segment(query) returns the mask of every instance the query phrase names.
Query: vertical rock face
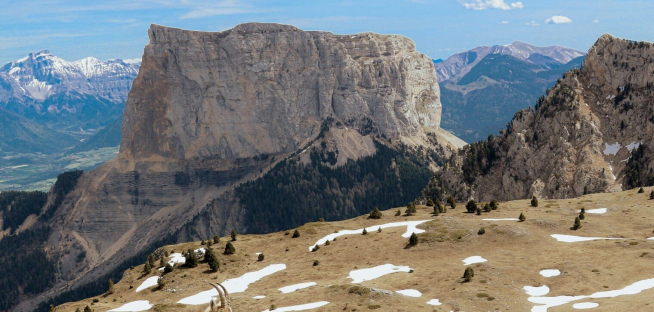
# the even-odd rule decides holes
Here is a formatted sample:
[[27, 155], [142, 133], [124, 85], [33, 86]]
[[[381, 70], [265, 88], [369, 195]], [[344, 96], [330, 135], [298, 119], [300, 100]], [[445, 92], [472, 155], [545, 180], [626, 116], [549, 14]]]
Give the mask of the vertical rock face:
[[[442, 134], [439, 128], [441, 106], [434, 68], [431, 59], [415, 51], [414, 43], [406, 37], [367, 33], [355, 35], [335, 35], [323, 32], [305, 32], [294, 27], [274, 24], [244, 24], [227, 31], [214, 33], [189, 31], [153, 25], [149, 31], [150, 42], [145, 49], [139, 73], [129, 94], [125, 109], [120, 152], [117, 158], [82, 176], [75, 190], [70, 193], [53, 219], [53, 234], [48, 242], [52, 257], [60, 259], [61, 280], [76, 279], [65, 286], [70, 289], [96, 279], [131, 257], [171, 234], [177, 237], [198, 238], [225, 233], [233, 228], [247, 230], [245, 211], [229, 190], [243, 182], [257, 178], [279, 160], [293, 154], [303, 162], [311, 162], [307, 149], [319, 136], [333, 143], [325, 144], [320, 151], [335, 161], [332, 166], [343, 165], [348, 159], [375, 154], [372, 136], [389, 144], [403, 140], [419, 145]], [[189, 222], [207, 214], [205, 232], [189, 226]], [[77, 264], [74, 259], [83, 252], [87, 256]], [[53, 294], [63, 289], [63, 281]], [[409, 182], [413, 178], [396, 176]]]
[[357, 129], [372, 122], [382, 135], [393, 138], [417, 135], [423, 131], [422, 126], [438, 129], [440, 121], [439, 91], [432, 61], [424, 55], [415, 51], [415, 44], [409, 39], [401, 36], [367, 33], [355, 35], [336, 35], [324, 32], [307, 32], [287, 25], [250, 23], [222, 32], [213, 33], [189, 31], [153, 25], [149, 31], [150, 42], [145, 48], [142, 66], [126, 104], [120, 157], [130, 159], [162, 158], [167, 159], [194, 159], [212, 157], [231, 159], [251, 157], [261, 154], [291, 153], [305, 141], [318, 133], [323, 120], [331, 117]]
[[[473, 198], [477, 200], [489, 200], [495, 198], [506, 200], [525, 198], [534, 195], [549, 198], [563, 198], [579, 196], [589, 193], [619, 190], [654, 183], [654, 178], [651, 172], [654, 123], [652, 102], [654, 102], [654, 47], [649, 43], [618, 39], [606, 34], [601, 37], [589, 51], [583, 68], [570, 71], [537, 103], [535, 110], [528, 109], [518, 112], [505, 132], [496, 138], [472, 144], [453, 156], [422, 193], [425, 198], [453, 195], [462, 200]], [[631, 153], [642, 145], [640, 155]]]

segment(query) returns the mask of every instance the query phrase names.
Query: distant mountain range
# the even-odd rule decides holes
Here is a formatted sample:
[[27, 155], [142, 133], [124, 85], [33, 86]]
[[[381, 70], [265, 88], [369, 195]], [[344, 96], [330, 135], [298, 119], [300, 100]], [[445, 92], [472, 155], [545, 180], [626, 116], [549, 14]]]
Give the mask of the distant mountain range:
[[484, 46], [455, 54], [443, 62], [434, 62], [441, 90], [443, 108], [442, 127], [469, 143], [483, 139], [492, 133], [497, 134], [511, 119], [516, 111], [534, 105], [538, 97], [544, 94], [546, 89], [553, 86], [558, 78], [569, 69], [580, 66], [586, 53], [559, 46], [539, 47], [517, 41], [512, 44], [488, 47]]
[[[8, 152], [29, 153], [35, 152], [50, 153], [61, 152], [88, 138], [100, 129], [111, 124], [121, 117], [125, 102], [133, 80], [137, 75], [141, 60], [111, 60], [104, 62], [91, 57], [71, 62], [62, 59], [45, 50], [34, 53], [0, 67], [0, 108], [12, 112], [11, 126], [0, 127], [1, 132], [5, 138], [14, 137], [12, 141], [6, 141], [0, 144], [0, 155]], [[10, 136], [10, 132], [22, 135]], [[119, 141], [110, 143], [118, 145]]]

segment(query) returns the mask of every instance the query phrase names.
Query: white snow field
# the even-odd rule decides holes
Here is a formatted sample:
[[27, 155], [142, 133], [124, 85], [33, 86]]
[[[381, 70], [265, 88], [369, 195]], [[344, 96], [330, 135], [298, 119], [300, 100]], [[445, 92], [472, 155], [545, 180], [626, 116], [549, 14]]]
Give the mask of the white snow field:
[[400, 290], [395, 292], [405, 296], [417, 298], [422, 296], [422, 294], [420, 291], [413, 289], [406, 289], [404, 290]]
[[[401, 236], [405, 238], [410, 238], [412, 233], [420, 234], [425, 232], [425, 230], [418, 229], [417, 226], [431, 220], [422, 220], [420, 221], [412, 221], [396, 222], [378, 225], [371, 226], [365, 228], [367, 232], [371, 233], [378, 230], [380, 228], [382, 229], [394, 227], [398, 227], [407, 226], [407, 231]], [[342, 230], [335, 233], [330, 234], [324, 237], [319, 240], [313, 245], [308, 248], [311, 252], [316, 245], [323, 245], [326, 241], [331, 240], [338, 237], [346, 235], [359, 235], [363, 232], [363, 228], [355, 230]]]
[[[230, 294], [243, 292], [247, 289], [249, 285], [265, 277], [286, 269], [286, 264], [272, 264], [258, 271], [246, 273], [240, 277], [225, 280], [222, 284]], [[176, 303], [191, 305], [196, 305], [207, 304], [211, 301], [212, 297], [217, 297], [218, 295], [217, 289], [211, 289], [192, 296], [181, 299]]]
[[539, 287], [525, 286], [523, 288], [529, 296], [536, 296], [534, 297], [542, 296], [548, 294], [550, 290], [548, 286], [544, 285]]
[[483, 219], [483, 221], [519, 221], [519, 219], [517, 218], [502, 218], [498, 219]]
[[438, 301], [440, 300], [438, 299], [432, 299], [426, 303], [430, 305], [437, 306], [442, 305], [442, 303]]
[[573, 308], [576, 309], [591, 309], [599, 306], [599, 304], [598, 303], [588, 302], [582, 302], [584, 303], [579, 303], [573, 304]]
[[107, 311], [110, 312], [129, 312], [146, 311], [152, 308], [153, 306], [146, 300], [138, 300], [140, 301], [136, 301], [128, 303], [118, 308], [111, 310]]
[[349, 278], [353, 279], [352, 283], [359, 283], [376, 279], [382, 276], [393, 273], [404, 272], [409, 273], [412, 269], [407, 266], [396, 266], [392, 264], [386, 264], [370, 268], [355, 270], [351, 271], [348, 277]]
[[643, 280], [634, 283], [621, 289], [608, 291], [597, 292], [587, 296], [582, 295], [578, 296], [567, 296], [545, 297], [529, 297], [528, 300], [533, 303], [539, 304], [538, 306], [534, 306], [531, 311], [534, 312], [546, 312], [548, 308], [559, 306], [575, 301], [577, 301], [589, 298], [593, 299], [604, 298], [612, 298], [624, 295], [634, 295], [646, 290], [654, 288], [654, 278]]
[[624, 239], [622, 238], [615, 238], [593, 237], [585, 237], [569, 235], [557, 234], [553, 234], [550, 236], [554, 238], [558, 241], [563, 242], [569, 242], [567, 243], [576, 242], [588, 241], [599, 240], [609, 240]]
[[[591, 214], [603, 214], [607, 212], [609, 210], [606, 208], [599, 208], [597, 209], [593, 209], [587, 210], [584, 212]], [[579, 209], [577, 212], [581, 212]]]
[[545, 269], [547, 270], [542, 270], [538, 273], [541, 273], [539, 274], [545, 277], [553, 277], [558, 276], [561, 274], [560, 270], [556, 269]]
[[306, 282], [308, 283], [303, 283], [287, 286], [278, 289], [280, 291], [285, 294], [294, 292], [300, 289], [308, 288], [309, 287], [314, 286], [318, 283], [314, 282]]
[[[176, 264], [184, 264], [186, 260], [186, 258], [180, 253], [174, 253], [169, 256], [170, 260], [168, 262], [172, 267]], [[205, 248], [200, 248], [193, 251], [196, 253], [200, 253], [203, 255], [205, 251]], [[165, 267], [162, 267], [157, 270], [162, 271], [163, 271]]]
[[259, 296], [254, 296], [253, 299], [263, 299], [267, 297], [263, 295], [257, 295]]
[[466, 266], [472, 264], [478, 263], [482, 263], [487, 261], [487, 259], [485, 259], [480, 256], [472, 256], [462, 260]]
[[606, 155], [616, 155], [620, 149], [621, 148], [621, 144], [616, 142], [617, 143], [610, 145], [612, 144], [605, 143], [605, 148], [603, 152]]
[[[301, 311], [313, 309], [327, 305], [330, 302], [326, 301], [322, 301], [313, 303], [306, 304], [293, 306], [276, 308], [274, 311], [277, 312]], [[268, 310], [262, 311], [265, 312], [270, 312], [271, 310], [266, 309]]]
[[138, 287], [137, 286], [136, 292], [139, 292], [150, 287], [157, 285], [158, 280], [159, 276], [154, 276], [147, 279]]

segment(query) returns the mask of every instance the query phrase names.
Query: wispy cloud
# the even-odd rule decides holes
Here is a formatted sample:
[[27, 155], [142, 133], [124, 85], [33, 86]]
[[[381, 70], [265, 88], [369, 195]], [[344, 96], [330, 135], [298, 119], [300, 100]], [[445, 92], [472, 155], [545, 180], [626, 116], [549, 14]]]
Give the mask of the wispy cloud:
[[592, 22], [594, 23], [598, 23], [601, 22], [597, 19], [596, 19]]
[[548, 24], [559, 24], [572, 23], [572, 20], [569, 18], [565, 16], [553, 16], [545, 20], [545, 22]]
[[524, 8], [523, 2], [517, 2], [507, 3], [503, 0], [459, 0], [457, 1], [467, 9], [477, 10], [496, 9], [505, 10], [520, 9]]
[[535, 26], [533, 27], [538, 26], [541, 24], [539, 24], [534, 21], [532, 21], [525, 24], [528, 26]]
[[500, 24], [509, 24], [509, 21], [501, 21]]

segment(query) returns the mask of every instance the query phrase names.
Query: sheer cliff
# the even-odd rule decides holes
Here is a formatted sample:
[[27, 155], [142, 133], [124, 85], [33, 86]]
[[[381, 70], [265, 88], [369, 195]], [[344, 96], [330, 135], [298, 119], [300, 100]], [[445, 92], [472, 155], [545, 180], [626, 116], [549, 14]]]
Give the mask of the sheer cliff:
[[[654, 47], [649, 43], [619, 39], [605, 33], [589, 50], [583, 68], [570, 70], [536, 104], [535, 108], [519, 111], [501, 135], [469, 145], [448, 160], [442, 171], [437, 173], [423, 192], [423, 198], [442, 198], [451, 195], [461, 199], [489, 200], [495, 198], [506, 200], [525, 198], [534, 195], [547, 198], [568, 198], [590, 193], [613, 191], [651, 183], [651, 147], [653, 143], [651, 134], [654, 129], [654, 108], [651, 104], [654, 99], [652, 80], [654, 80]], [[638, 151], [642, 154], [637, 157], [631, 156]]]

